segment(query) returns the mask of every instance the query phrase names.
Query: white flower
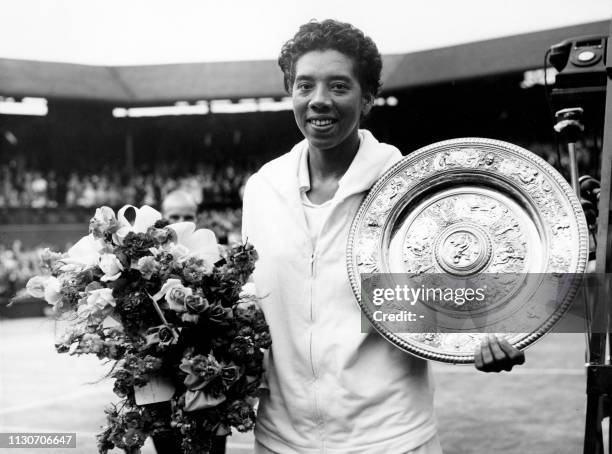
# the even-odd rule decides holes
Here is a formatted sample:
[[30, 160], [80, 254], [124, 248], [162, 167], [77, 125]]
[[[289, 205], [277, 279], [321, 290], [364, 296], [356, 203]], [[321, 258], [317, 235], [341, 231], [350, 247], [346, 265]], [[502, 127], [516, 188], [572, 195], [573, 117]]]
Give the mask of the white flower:
[[200, 229], [196, 230], [195, 224], [191, 222], [181, 222], [167, 226], [177, 232], [177, 244], [187, 249], [189, 253], [202, 258], [211, 263], [216, 263], [219, 259], [219, 247], [217, 243], [215, 235], [211, 230], [205, 229]]
[[170, 243], [166, 248], [166, 252], [170, 253], [176, 261], [177, 260], [187, 256], [190, 252], [190, 251], [186, 246], [179, 244], [174, 243]]
[[34, 298], [44, 298], [45, 287], [51, 276], [44, 276], [38, 275], [33, 277], [27, 282], [26, 287], [27, 292]]
[[61, 298], [60, 290], [61, 288], [61, 282], [57, 278], [53, 277], [49, 277], [48, 281], [45, 284], [44, 294], [44, 298], [47, 302], [55, 307]]
[[113, 254], [109, 253], [105, 253], [100, 256], [98, 267], [104, 272], [104, 276], [100, 280], [104, 282], [109, 281], [113, 281], [119, 278], [120, 275], [124, 268], [117, 257]]
[[[139, 209], [131, 205], [126, 205], [118, 211], [118, 220], [120, 227], [115, 235], [118, 243], [122, 244], [123, 240], [127, 234], [131, 232], [138, 233], [144, 233], [159, 220], [162, 219], [161, 213], [154, 209], [146, 205], [143, 206]], [[133, 208], [136, 214], [133, 225], [126, 219], [125, 214], [128, 208]]]
[[81, 301], [78, 308], [78, 316], [84, 318], [94, 316], [103, 316], [108, 309], [115, 306], [115, 300], [112, 294], [112, 289], [108, 288], [102, 288], [90, 292], [88, 296]]
[[115, 300], [112, 294], [112, 289], [108, 288], [101, 288], [103, 289], [92, 290], [87, 297], [87, 304], [98, 307], [101, 309], [105, 308], [107, 306], [115, 306]]
[[[88, 266], [94, 266], [98, 264], [100, 257], [100, 253], [104, 246], [100, 240], [93, 237], [93, 235], [89, 235], [82, 238], [72, 247], [68, 251], [64, 257], [60, 261], [67, 265], [75, 265], [71, 268], [77, 268], [77, 272]], [[60, 270], [67, 271], [63, 266]]]
[[60, 289], [62, 284], [60, 280], [52, 276], [39, 275], [33, 277], [27, 282], [26, 287], [27, 292], [32, 296], [36, 298], [42, 298], [55, 307], [61, 299]]

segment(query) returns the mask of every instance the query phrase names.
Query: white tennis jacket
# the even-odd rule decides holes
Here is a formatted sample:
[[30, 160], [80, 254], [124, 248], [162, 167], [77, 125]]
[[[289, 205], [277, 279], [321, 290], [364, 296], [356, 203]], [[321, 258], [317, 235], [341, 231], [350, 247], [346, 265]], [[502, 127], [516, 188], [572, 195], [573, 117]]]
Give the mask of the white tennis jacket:
[[419, 446], [435, 435], [436, 427], [433, 412], [433, 390], [427, 362], [400, 351], [374, 332], [362, 334], [360, 311], [349, 284], [345, 255], [349, 227], [366, 192], [386, 169], [402, 157], [394, 146], [379, 143], [368, 130], [360, 130], [361, 145], [355, 158], [340, 182], [329, 216], [323, 225], [315, 246], [310, 238], [299, 193], [298, 170], [301, 154], [307, 151], [307, 141], [302, 141], [288, 153], [268, 163], [249, 179], [244, 193], [243, 236], [254, 244], [260, 256], [253, 277], [271, 333], [273, 343], [266, 364], [267, 388], [260, 400], [255, 434], [260, 443], [274, 452], [307, 454], [312, 453], [349, 454], [372, 453], [399, 454]]

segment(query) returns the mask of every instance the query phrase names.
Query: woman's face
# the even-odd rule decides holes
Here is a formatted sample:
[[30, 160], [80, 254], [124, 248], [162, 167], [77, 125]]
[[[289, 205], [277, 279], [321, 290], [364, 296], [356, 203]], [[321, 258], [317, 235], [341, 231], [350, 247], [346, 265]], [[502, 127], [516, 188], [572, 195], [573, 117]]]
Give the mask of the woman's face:
[[318, 50], [305, 53], [296, 61], [296, 75], [292, 90], [293, 110], [298, 127], [311, 146], [321, 150], [330, 150], [340, 148], [344, 145], [349, 146], [358, 140], [358, 128], [362, 112], [366, 113], [370, 106], [366, 101], [356, 74], [353, 60], [346, 55], [335, 50]]

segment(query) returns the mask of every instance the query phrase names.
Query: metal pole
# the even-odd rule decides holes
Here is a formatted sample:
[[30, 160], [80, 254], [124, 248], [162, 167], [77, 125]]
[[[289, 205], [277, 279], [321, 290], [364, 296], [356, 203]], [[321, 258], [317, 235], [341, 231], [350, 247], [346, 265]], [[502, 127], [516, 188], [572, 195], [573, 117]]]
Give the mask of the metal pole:
[[568, 142], [569, 162], [570, 170], [571, 184], [573, 188], [580, 199], [580, 188], [579, 181], [578, 168], [574, 142]]

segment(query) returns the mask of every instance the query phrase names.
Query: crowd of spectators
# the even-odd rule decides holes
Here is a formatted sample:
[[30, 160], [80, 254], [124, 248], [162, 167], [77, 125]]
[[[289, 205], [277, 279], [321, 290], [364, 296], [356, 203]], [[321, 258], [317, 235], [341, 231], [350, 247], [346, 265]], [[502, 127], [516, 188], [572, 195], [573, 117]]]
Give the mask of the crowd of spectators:
[[40, 253], [43, 248], [28, 249], [24, 249], [20, 241], [16, 240], [12, 245], [6, 246], [0, 243], [0, 297], [10, 298], [21, 295], [29, 278], [36, 274], [40, 274], [41, 270], [40, 259]]
[[198, 204], [240, 204], [243, 187], [250, 174], [248, 170], [229, 165], [216, 167], [200, 164], [192, 169], [174, 169], [167, 165], [160, 166], [153, 169], [138, 169], [128, 174], [124, 169], [117, 170], [105, 169], [89, 173], [81, 173], [73, 172], [67, 175], [59, 175], [53, 170], [44, 171], [24, 169], [4, 163], [0, 168], [0, 208], [30, 207], [35, 208], [78, 207], [90, 208], [105, 205], [117, 207], [127, 204], [159, 206], [166, 193], [179, 188], [190, 193]]

